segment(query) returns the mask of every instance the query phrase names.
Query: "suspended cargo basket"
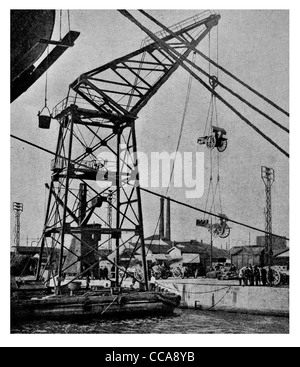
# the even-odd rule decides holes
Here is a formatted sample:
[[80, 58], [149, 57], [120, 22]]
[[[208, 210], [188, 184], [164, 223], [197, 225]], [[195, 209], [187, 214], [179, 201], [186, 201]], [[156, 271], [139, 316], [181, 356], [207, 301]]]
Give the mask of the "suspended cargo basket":
[[[48, 129], [50, 128], [51, 120], [52, 117], [50, 111], [48, 107], [44, 107], [38, 114], [39, 128], [44, 129]], [[42, 112], [46, 109], [47, 109], [49, 114], [42, 114]]]

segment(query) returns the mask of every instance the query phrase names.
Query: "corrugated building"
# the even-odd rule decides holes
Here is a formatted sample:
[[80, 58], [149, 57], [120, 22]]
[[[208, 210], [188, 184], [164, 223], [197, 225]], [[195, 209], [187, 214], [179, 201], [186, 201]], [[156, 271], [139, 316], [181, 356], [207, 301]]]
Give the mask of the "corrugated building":
[[282, 266], [286, 266], [289, 270], [289, 248], [286, 248], [288, 249], [278, 251], [274, 254], [273, 263], [275, 265]]
[[[172, 247], [174, 244], [170, 241], [163, 239], [159, 235], [156, 235], [145, 238], [145, 249], [148, 261], [157, 261], [155, 260], [167, 261], [169, 257], [168, 252]], [[143, 255], [141, 253], [141, 246], [139, 243], [136, 250], [136, 252], [139, 256]], [[131, 248], [133, 248], [133, 244], [131, 244]]]
[[[287, 243], [285, 239], [280, 237], [274, 236], [272, 237], [273, 241], [273, 245], [272, 247], [274, 254], [276, 251], [285, 250], [287, 247]], [[264, 247], [266, 244], [266, 237], [264, 236], [257, 236], [256, 241], [256, 246]]]
[[[173, 258], [181, 258], [181, 264], [189, 264], [197, 263], [201, 264], [204, 269], [210, 266], [211, 246], [208, 244], [203, 243], [203, 241], [199, 242], [194, 240], [187, 242], [174, 242], [174, 246], [169, 250], [169, 255]], [[212, 253], [212, 258], [213, 262], [224, 262], [230, 258], [229, 252], [220, 249], [213, 246]]]
[[249, 266], [251, 264], [252, 266], [256, 265], [260, 266], [264, 258], [264, 254], [265, 248], [264, 246], [235, 246], [237, 247], [233, 247], [230, 251], [232, 265], [233, 263], [237, 269], [240, 269], [245, 266]]

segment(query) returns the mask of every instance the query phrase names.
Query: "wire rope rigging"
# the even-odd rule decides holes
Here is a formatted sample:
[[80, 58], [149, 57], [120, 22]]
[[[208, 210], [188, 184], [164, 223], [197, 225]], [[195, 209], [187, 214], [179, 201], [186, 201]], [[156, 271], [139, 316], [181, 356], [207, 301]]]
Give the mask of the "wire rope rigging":
[[[47, 63], [45, 76], [45, 80], [44, 99], [44, 105], [41, 111], [38, 112], [39, 128], [46, 129], [50, 128], [50, 124], [52, 116], [47, 103], [48, 101], [48, 66], [49, 48], [49, 44], [47, 47], [47, 54], [46, 63]], [[43, 114], [43, 111], [47, 111], [46, 113], [44, 112]]]
[[[184, 57], [180, 57], [179, 53], [164, 42], [160, 40], [150, 31], [139, 22], [127, 11], [120, 11], [123, 15], [129, 19], [146, 33], [154, 40], [160, 44], [160, 45], [170, 57], [177, 59], [180, 65], [187, 71], [208, 90], [214, 93], [214, 95], [243, 121], [272, 145], [287, 157], [289, 157], [289, 153], [279, 145], [245, 116], [223, 97], [213, 89], [213, 84], [218, 85], [258, 113], [266, 118], [274, 124], [289, 133], [289, 130], [260, 109], [255, 106], [242, 97], [240, 94], [235, 92], [224, 84], [219, 81], [217, 77], [211, 75], [197, 65], [193, 64], [190, 60]], [[150, 19], [171, 35], [175, 37], [181, 42], [195, 52], [200, 53], [194, 46], [189, 46], [189, 42], [179, 37], [172, 31], [159, 22], [144, 11], [141, 11], [144, 15]], [[269, 103], [274, 107], [283, 113], [288, 116], [288, 113], [271, 101], [245, 83], [243, 81], [241, 84]], [[201, 73], [210, 78], [208, 84], [195, 73], [189, 66], [191, 66]], [[234, 77], [235, 81], [242, 82], [232, 74], [227, 71], [227, 75]], [[227, 70], [224, 67], [222, 71]], [[205, 59], [211, 60], [209, 57]], [[214, 66], [218, 64], [214, 62]], [[202, 52], [200, 56], [203, 56]]]
[[[50, 127], [51, 120], [53, 117], [48, 106], [48, 70], [51, 65], [51, 61], [49, 61], [50, 47], [51, 42], [49, 42], [47, 46], [47, 55], [45, 59], [45, 70], [46, 68], [45, 76], [45, 80], [44, 101], [44, 105], [41, 111], [38, 112], [39, 128], [44, 129], [49, 129]], [[63, 43], [62, 33], [63, 29], [63, 12], [62, 8], [59, 12], [59, 42], [54, 42], [53, 44], [59, 43]], [[67, 10], [67, 23], [68, 31], [67, 35], [70, 45], [72, 45], [71, 31], [70, 16], [70, 12], [71, 11]], [[52, 49], [51, 53], [54, 51]]]
[[[226, 137], [227, 131], [219, 126], [217, 104], [217, 98], [212, 91], [203, 136], [197, 140], [199, 145], [206, 145], [209, 151], [208, 168], [209, 166], [209, 182], [205, 208], [205, 212], [209, 211], [210, 212], [219, 213], [218, 221], [213, 222], [212, 217], [205, 214], [203, 220], [196, 220], [196, 225], [202, 227], [206, 228], [211, 232], [214, 237], [227, 238], [230, 233], [230, 229], [227, 223], [228, 217], [223, 212], [221, 190], [220, 162], [221, 154], [227, 149], [228, 141]], [[212, 72], [212, 66], [209, 60], [209, 81], [214, 91], [218, 84], [218, 68], [217, 73], [215, 77]], [[218, 63], [219, 56], [218, 33], [218, 28], [217, 30], [217, 61]], [[209, 55], [211, 55], [211, 37], [209, 37]]]
[[[171, 171], [170, 173], [170, 177], [168, 187], [167, 187], [165, 196], [168, 196], [171, 184], [174, 174], [176, 159], [180, 148], [183, 132], [186, 119], [191, 93], [193, 77], [190, 74], [188, 81], [187, 91], [185, 101], [183, 113], [181, 121], [181, 125], [179, 133], [178, 140], [177, 144], [174, 158]], [[160, 212], [156, 226], [154, 231], [154, 235], [149, 246], [148, 253], [151, 249], [151, 247], [153, 243], [153, 240], [156, 236], [160, 221], [161, 221], [162, 217], [162, 213]], [[194, 52], [192, 59], [194, 63], [195, 61], [196, 55]]]
[[[285, 240], [289, 241], [289, 238], [278, 234], [270, 233], [265, 230], [260, 229], [241, 222], [230, 218], [229, 221], [236, 224], [244, 227], [250, 229], [266, 234], [270, 234], [279, 238], [285, 239]], [[56, 153], [36, 144], [33, 143], [27, 140], [21, 138], [17, 136], [11, 134], [10, 137], [21, 142], [54, 156], [56, 155]], [[191, 209], [200, 212], [204, 214], [207, 214], [215, 217], [221, 219], [221, 216], [215, 213], [208, 212], [204, 210], [180, 201], [170, 198], [170, 201], [174, 203]], [[167, 197], [145, 188], [141, 187], [141, 191], [152, 195], [161, 198], [167, 199]], [[69, 160], [71, 163], [75, 161]], [[63, 156], [58, 155], [58, 156], [63, 158]]]

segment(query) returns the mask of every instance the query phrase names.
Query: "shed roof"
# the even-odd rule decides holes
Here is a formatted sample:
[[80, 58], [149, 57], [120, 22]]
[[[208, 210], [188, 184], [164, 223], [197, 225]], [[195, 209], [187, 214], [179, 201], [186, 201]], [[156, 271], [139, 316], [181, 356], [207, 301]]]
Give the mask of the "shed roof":
[[[168, 252], [172, 247], [172, 242], [161, 238], [159, 235], [156, 235], [145, 238], [145, 244], [146, 252], [150, 250], [152, 254], [168, 254]], [[139, 243], [136, 250], [140, 249], [141, 244]]]
[[[178, 248], [181, 252], [183, 254], [198, 254], [203, 257], [207, 257], [210, 256], [211, 246], [202, 242], [195, 241], [192, 241], [188, 242], [176, 242], [174, 243], [174, 247]], [[229, 258], [229, 254], [228, 251], [213, 247], [213, 258], [217, 259], [218, 258]]]
[[274, 255], [275, 258], [289, 257], [289, 248], [286, 249], [277, 251]]
[[264, 246], [236, 246], [232, 248], [231, 247], [230, 252], [231, 256], [234, 256], [242, 252], [249, 254], [258, 255], [260, 255], [265, 248]]

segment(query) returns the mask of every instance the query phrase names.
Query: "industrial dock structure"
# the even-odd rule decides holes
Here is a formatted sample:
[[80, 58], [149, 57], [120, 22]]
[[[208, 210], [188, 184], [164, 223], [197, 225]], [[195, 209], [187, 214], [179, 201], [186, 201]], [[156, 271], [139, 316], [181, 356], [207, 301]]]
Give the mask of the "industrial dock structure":
[[[218, 12], [206, 11], [168, 28], [143, 10], [139, 12], [161, 29], [155, 34], [128, 12], [120, 9], [119, 13], [149, 36], [139, 49], [81, 74], [70, 84], [67, 96], [49, 112], [45, 95], [45, 107], [39, 114], [39, 128], [46, 130], [54, 123], [58, 125], [56, 149], [52, 154], [50, 182], [44, 185], [47, 195], [43, 230], [36, 248], [20, 245], [20, 214], [23, 209], [22, 203], [15, 203], [17, 237], [15, 252], [23, 262], [24, 269], [20, 271], [16, 258], [12, 268], [12, 295], [11, 306], [13, 318], [131, 317], [137, 315], [170, 314], [179, 306], [205, 310], [217, 310], [282, 315], [289, 315], [289, 255], [288, 238], [275, 233], [272, 226], [272, 201], [271, 190], [276, 177], [273, 168], [262, 166], [261, 173], [266, 192], [265, 229], [257, 228], [225, 215], [221, 193], [220, 158], [230, 146], [226, 130], [218, 125], [217, 101], [221, 103], [276, 149], [276, 153], [289, 157], [288, 152], [267, 135], [219, 93], [218, 89], [222, 88], [286, 133], [288, 129], [228, 87], [211, 69], [224, 72], [287, 117], [287, 112], [243, 82], [198, 49], [202, 41], [210, 37], [211, 31], [218, 26], [221, 16]], [[188, 72], [190, 78], [185, 113], [189, 101], [192, 80], [198, 82], [212, 96], [204, 134], [196, 143], [208, 150], [210, 179], [206, 207], [200, 209], [197, 203], [192, 205], [165, 195], [141, 187], [136, 126], [142, 110], [180, 67]], [[70, 30], [64, 39], [57, 41], [50, 40], [53, 24], [53, 12], [49, 12], [50, 22], [39, 42], [39, 55], [46, 50], [43, 45], [53, 45], [56, 49], [38, 69], [32, 69], [37, 56], [34, 52], [33, 60], [14, 76], [12, 83], [12, 102], [27, 90], [67, 48], [73, 47], [79, 33]], [[172, 206], [176, 204], [198, 213], [199, 217], [192, 225], [210, 235], [210, 241], [196, 240], [175, 240], [172, 231]], [[235, 225], [261, 233], [255, 246], [217, 247], [215, 242], [229, 239]], [[152, 194], [160, 199], [159, 217], [154, 234], [148, 237], [144, 233], [148, 214], [143, 212], [142, 193]], [[246, 286], [239, 284], [240, 270], [249, 267], [269, 268], [270, 287]], [[194, 61], [196, 55], [204, 58], [209, 65], [207, 72]], [[15, 136], [11, 137], [42, 150], [47, 149]], [[182, 124], [176, 155], [179, 149], [183, 128]], [[170, 182], [174, 173], [173, 165]]]

